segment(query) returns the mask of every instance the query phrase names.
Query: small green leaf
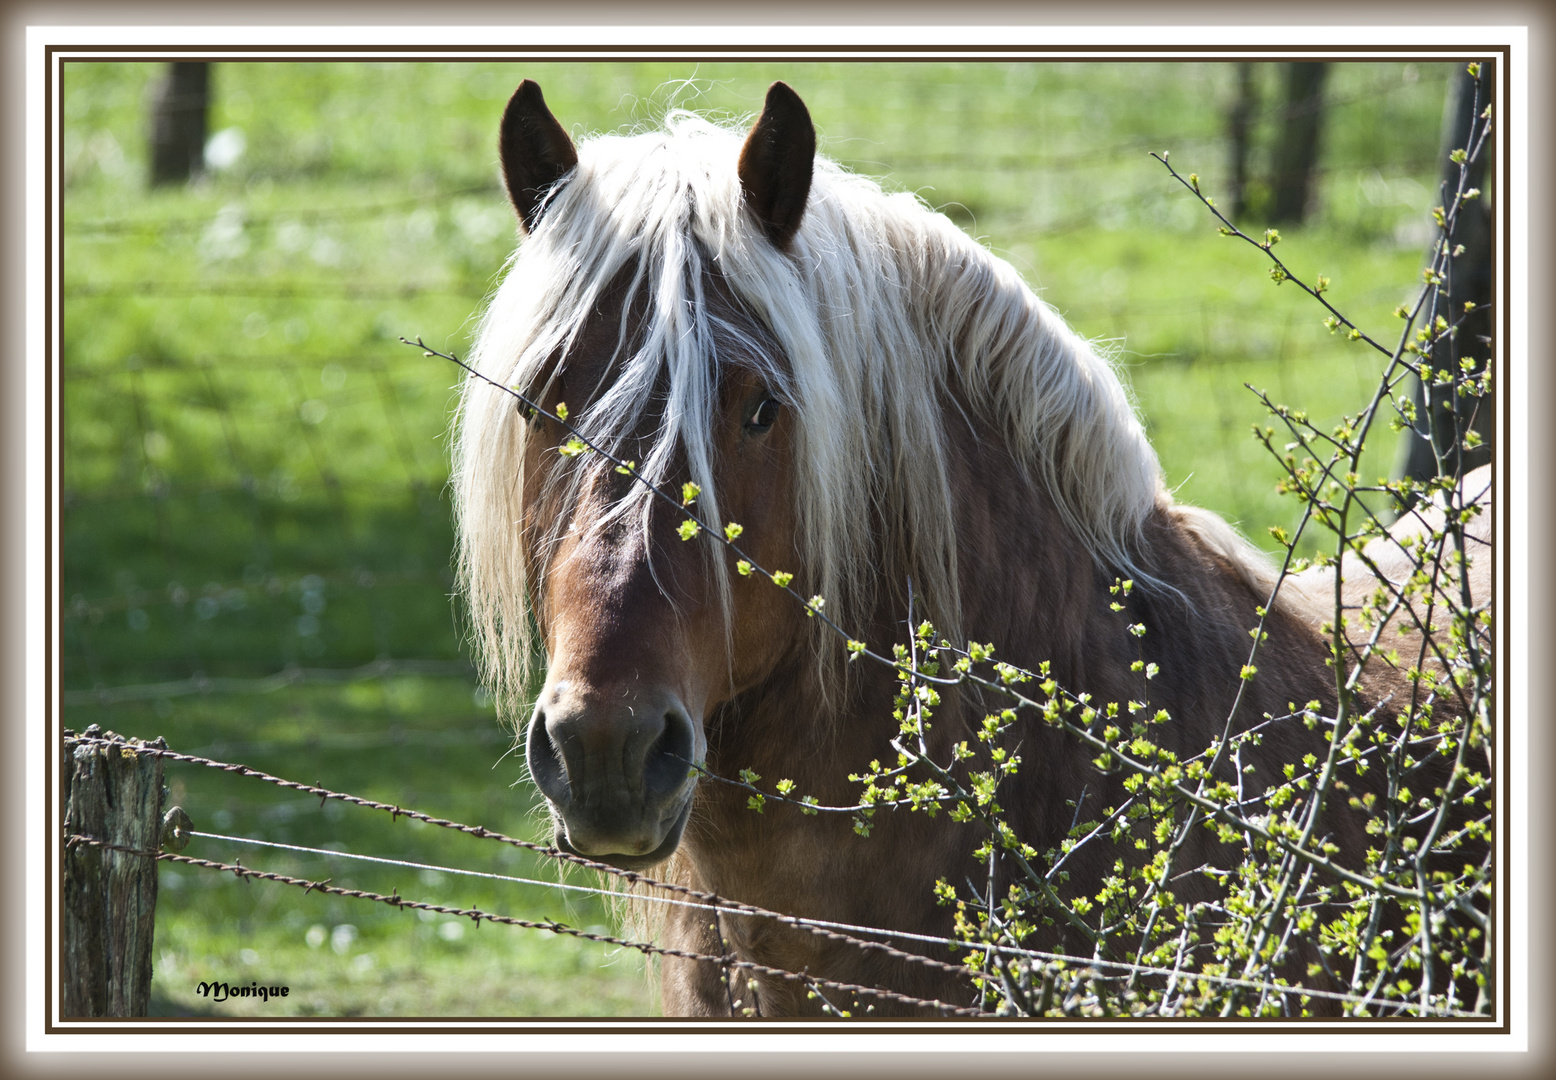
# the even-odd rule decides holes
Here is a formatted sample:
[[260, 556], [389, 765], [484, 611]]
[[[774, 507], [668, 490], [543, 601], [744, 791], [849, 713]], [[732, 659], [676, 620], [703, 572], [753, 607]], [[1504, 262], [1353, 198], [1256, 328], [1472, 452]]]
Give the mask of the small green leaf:
[[701, 531], [701, 527], [697, 521], [693, 519], [685, 519], [680, 524], [677, 531], [680, 537], [683, 541], [692, 539]]

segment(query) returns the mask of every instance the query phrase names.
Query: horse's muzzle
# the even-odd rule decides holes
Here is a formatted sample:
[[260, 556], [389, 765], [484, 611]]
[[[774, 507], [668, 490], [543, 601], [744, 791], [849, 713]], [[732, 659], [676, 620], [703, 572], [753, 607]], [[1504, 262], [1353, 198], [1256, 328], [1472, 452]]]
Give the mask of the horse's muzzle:
[[530, 772], [550, 804], [556, 824], [555, 844], [563, 850], [625, 869], [639, 870], [662, 862], [676, 849], [689, 816], [697, 776], [689, 763], [701, 760], [706, 750], [702, 729], [674, 694], [664, 691], [639, 692], [609, 702], [607, 695], [561, 681], [544, 688], [529, 727], [526, 748]]

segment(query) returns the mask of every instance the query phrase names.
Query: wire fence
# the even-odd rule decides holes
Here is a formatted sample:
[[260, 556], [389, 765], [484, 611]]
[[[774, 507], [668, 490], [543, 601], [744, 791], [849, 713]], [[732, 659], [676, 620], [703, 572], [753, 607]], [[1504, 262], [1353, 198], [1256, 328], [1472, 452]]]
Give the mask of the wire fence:
[[[671, 893], [676, 897], [633, 896], [643, 902], [686, 906], [717, 913], [761, 918], [807, 931], [833, 942], [972, 978], [967, 968], [838, 932], [838, 924], [801, 918], [729, 900], [710, 893], [620, 869], [482, 827], [459, 823], [405, 808], [278, 777], [240, 764], [223, 762], [154, 747], [136, 747], [138, 752], [252, 778], [320, 798], [321, 808], [326, 799], [372, 809], [526, 850], [551, 860], [613, 877], [628, 885]], [[820, 989], [856, 994], [953, 1015], [983, 1015], [978, 1009], [904, 995], [885, 988], [846, 983], [744, 961], [728, 955], [713, 956], [581, 930], [553, 921], [542, 922], [404, 899], [396, 892], [390, 895], [330, 885], [328, 881], [319, 882], [166, 852], [131, 852], [187, 865], [230, 872], [238, 876], [289, 884], [334, 895], [380, 902], [403, 908], [428, 911], [578, 937], [587, 940], [631, 948], [647, 955], [667, 956], [775, 977]], [[191, 829], [190, 836], [309, 852], [320, 856], [355, 858], [382, 864], [605, 894], [609, 891], [450, 868], [213, 834]], [[120, 740], [90, 732], [80, 736], [67, 731], [64, 746], [120, 744]], [[889, 937], [915, 936], [878, 928], [848, 927], [857, 931]], [[99, 839], [72, 835], [66, 841], [112, 847]], [[924, 939], [946, 946], [951, 942]]]
[[[1182, 977], [1182, 970], [1078, 955], [945, 938], [784, 914], [605, 864], [478, 826], [455, 822], [410, 809], [275, 776], [250, 767], [153, 746], [137, 745], [135, 752], [257, 780], [320, 798], [320, 807], [332, 800], [530, 851], [556, 863], [594, 872], [632, 887], [633, 891], [530, 878], [213, 833], [189, 827], [181, 848], [194, 838], [304, 853], [326, 859], [352, 861], [611, 897], [639, 904], [682, 907], [714, 914], [755, 918], [802, 930], [828, 941], [904, 963], [951, 974], [974, 985], [988, 976], [984, 968], [952, 963], [856, 935], [864, 934], [951, 950], [992, 953], [996, 964], [1019, 958], [1038, 963], [1076, 979], [1128, 975]], [[719, 967], [727, 982], [735, 971], [767, 976], [796, 984], [821, 998], [825, 1012], [839, 1016], [873, 1012], [873, 1006], [861, 1006], [860, 997], [949, 1017], [989, 1018], [999, 1015], [979, 1008], [905, 994], [877, 985], [844, 982], [739, 959], [730, 953], [710, 954], [579, 928], [559, 921], [526, 919], [477, 909], [410, 899], [395, 889], [388, 894], [332, 884], [332, 879], [313, 880], [243, 865], [181, 854], [177, 851], [138, 851], [81, 834], [66, 835], [66, 846], [85, 844], [248, 879], [292, 886], [311, 892], [388, 905], [397, 909], [426, 912], [547, 933], [633, 950], [647, 956], [671, 958]], [[1224, 987], [1241, 987], [1267, 994], [1325, 1000], [1353, 1005], [1368, 1003], [1359, 995], [1200, 972], [1193, 977]], [[82, 734], [66, 731], [63, 747], [125, 745], [119, 737], [92, 731]], [[846, 994], [844, 1011], [821, 993]], [[761, 1016], [759, 1005], [746, 1007], [746, 1015]], [[1455, 1011], [1448, 1015], [1476, 1016], [1471, 1012]]]

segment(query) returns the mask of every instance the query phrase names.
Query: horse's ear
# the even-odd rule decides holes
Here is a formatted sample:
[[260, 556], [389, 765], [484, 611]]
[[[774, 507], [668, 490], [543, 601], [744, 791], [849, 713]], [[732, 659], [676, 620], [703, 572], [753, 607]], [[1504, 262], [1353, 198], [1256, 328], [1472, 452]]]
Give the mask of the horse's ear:
[[739, 157], [738, 174], [746, 203], [760, 222], [769, 238], [779, 249], [785, 248], [800, 224], [811, 184], [816, 145], [814, 128], [806, 106], [791, 88], [781, 81], [773, 83], [767, 93], [764, 110], [747, 137]]
[[499, 150], [504, 178], [511, 200], [526, 231], [533, 231], [547, 193], [578, 161], [571, 139], [546, 106], [539, 85], [527, 79], [521, 82], [508, 103], [501, 122], [499, 137]]

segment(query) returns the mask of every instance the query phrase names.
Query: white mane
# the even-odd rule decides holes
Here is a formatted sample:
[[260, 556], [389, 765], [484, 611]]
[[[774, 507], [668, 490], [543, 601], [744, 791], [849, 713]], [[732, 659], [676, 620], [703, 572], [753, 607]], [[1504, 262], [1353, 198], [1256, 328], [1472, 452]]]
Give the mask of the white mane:
[[[522, 389], [576, 336], [609, 282], [625, 267], [645, 305], [641, 347], [618, 358], [619, 378], [571, 422], [607, 445], [635, 429], [653, 386], [669, 387], [657, 445], [640, 469], [649, 480], [665, 483], [678, 448], [703, 493], [698, 505], [708, 520], [721, 523], [709, 439], [717, 358], [736, 330], [711, 316], [700, 295], [708, 274], [717, 273], [781, 346], [761, 372], [797, 421], [794, 496], [808, 564], [796, 570], [796, 588], [821, 595], [842, 626], [861, 616], [882, 566], [912, 577], [916, 609], [949, 633], [960, 628], [955, 531], [944, 416], [952, 387], [1004, 430], [1017, 457], [1047, 489], [1070, 528], [1098, 562], [1149, 582], [1137, 562], [1142, 525], [1154, 508], [1170, 506], [1156, 457], [1110, 360], [1074, 332], [1010, 267], [910, 194], [885, 194], [877, 184], [818, 157], [804, 217], [787, 253], [776, 250], [744, 207], [735, 167], [743, 136], [679, 111], [660, 133], [594, 138], [579, 146], [577, 170], [555, 192], [534, 234], [523, 241], [480, 324], [471, 362], [487, 377]], [[472, 378], [462, 390], [454, 454], [460, 573], [489, 675], [502, 693], [520, 692], [531, 653], [525, 587], [538, 568], [525, 566], [517, 544], [525, 424], [507, 396]], [[639, 508], [650, 497], [639, 485], [620, 514]], [[592, 466], [585, 457], [566, 470], [575, 478]], [[876, 522], [896, 532], [876, 536]]]

